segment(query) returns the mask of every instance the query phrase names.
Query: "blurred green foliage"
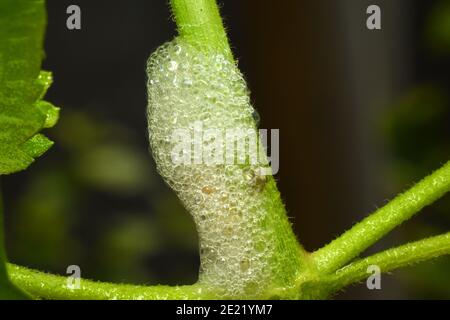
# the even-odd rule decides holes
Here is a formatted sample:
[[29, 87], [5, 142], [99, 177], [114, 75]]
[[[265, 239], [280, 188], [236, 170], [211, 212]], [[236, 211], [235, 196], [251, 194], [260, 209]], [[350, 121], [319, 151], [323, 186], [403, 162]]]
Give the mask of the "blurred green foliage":
[[434, 54], [442, 55], [446, 55], [450, 54], [450, 1], [444, 0], [435, 5], [429, 14], [426, 26], [425, 27], [425, 40], [427, 45]]
[[137, 146], [135, 137], [129, 129], [117, 123], [101, 119], [79, 111], [74, 111], [67, 107], [58, 126], [52, 132], [58, 146], [48, 156], [46, 160], [27, 173], [25, 189], [20, 191], [17, 202], [8, 204], [10, 215], [9, 250], [13, 262], [65, 275], [67, 265], [80, 265], [83, 277], [107, 281], [134, 283], [158, 283], [179, 284], [195, 282], [197, 274], [197, 237], [194, 224], [176, 197], [164, 186], [146, 149]]

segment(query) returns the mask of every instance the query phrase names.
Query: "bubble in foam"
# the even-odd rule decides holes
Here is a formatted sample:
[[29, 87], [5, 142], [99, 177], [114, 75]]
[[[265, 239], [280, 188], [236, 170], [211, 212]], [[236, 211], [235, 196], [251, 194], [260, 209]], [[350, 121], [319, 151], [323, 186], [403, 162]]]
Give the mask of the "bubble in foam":
[[[201, 268], [199, 281], [214, 288], [219, 288], [224, 296], [241, 295], [248, 294], [248, 285], [261, 280], [261, 284], [252, 293], [258, 295], [258, 290], [264, 290], [263, 280], [268, 271], [267, 261], [273, 250], [270, 243], [265, 243], [260, 239], [271, 239], [263, 225], [268, 213], [265, 207], [262, 192], [265, 186], [265, 178], [257, 176], [257, 166], [247, 165], [223, 164], [208, 165], [204, 164], [190, 164], [174, 165], [171, 155], [176, 142], [171, 140], [174, 130], [186, 129], [193, 135], [195, 131], [192, 124], [201, 120], [203, 129], [256, 129], [257, 114], [251, 105], [245, 80], [235, 64], [222, 55], [204, 53], [178, 39], [161, 46], [148, 60], [148, 119], [150, 143], [158, 171], [169, 185], [173, 188], [195, 221], [200, 240]], [[225, 149], [225, 140], [221, 146]]]

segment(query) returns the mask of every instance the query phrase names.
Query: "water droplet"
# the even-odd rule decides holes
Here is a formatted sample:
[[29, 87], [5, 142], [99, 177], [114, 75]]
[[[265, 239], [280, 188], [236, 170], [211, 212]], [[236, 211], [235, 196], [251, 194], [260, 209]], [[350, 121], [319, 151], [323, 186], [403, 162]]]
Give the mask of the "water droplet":
[[264, 241], [261, 240], [257, 242], [254, 247], [256, 252], [261, 253], [263, 253], [265, 251], [266, 247], [266, 245]]
[[179, 55], [182, 51], [182, 47], [179, 45], [175, 45], [175, 51], [174, 49], [175, 54]]
[[242, 260], [240, 263], [240, 270], [243, 272], [247, 272], [249, 270], [250, 266], [250, 262], [247, 260]]
[[206, 186], [202, 188], [202, 192], [209, 195], [210, 194], [214, 193], [215, 192], [215, 188], [210, 186]]
[[178, 68], [178, 62], [177, 62], [173, 60], [169, 62], [168, 70], [172, 71], [176, 71]]
[[225, 227], [223, 232], [226, 237], [229, 237], [233, 235], [233, 228], [230, 226], [226, 226], [228, 227]]
[[254, 109], [252, 113], [252, 116], [255, 122], [257, 127], [259, 127], [260, 123], [260, 116], [258, 112]]

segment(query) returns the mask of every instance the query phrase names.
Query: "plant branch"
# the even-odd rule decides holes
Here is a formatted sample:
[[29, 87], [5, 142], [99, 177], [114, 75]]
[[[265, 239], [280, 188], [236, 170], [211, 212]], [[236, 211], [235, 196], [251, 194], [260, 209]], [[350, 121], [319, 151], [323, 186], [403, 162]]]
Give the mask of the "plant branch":
[[331, 273], [346, 264], [386, 234], [419, 211], [424, 207], [432, 203], [441, 197], [450, 190], [450, 160], [442, 167], [430, 175], [426, 177], [410, 189], [402, 194], [399, 195], [383, 207], [354, 226], [334, 241], [312, 254], [312, 258], [319, 272], [324, 273]]
[[231, 60], [233, 60], [232, 54], [224, 26], [215, 0], [170, 0], [172, 11], [178, 28], [179, 36], [183, 39], [200, 48], [208, 50], [212, 50], [223, 54]]
[[201, 285], [197, 284], [184, 286], [145, 286], [109, 283], [80, 279], [80, 289], [72, 289], [67, 285], [68, 281], [68, 277], [54, 275], [11, 264], [8, 264], [7, 268], [12, 282], [36, 298], [66, 300], [178, 300], [201, 299], [214, 299], [214, 295], [209, 291], [204, 290]]
[[387, 272], [416, 263], [441, 256], [450, 254], [450, 232], [445, 234], [424, 239], [387, 250], [366, 258], [358, 260], [335, 272], [329, 279], [335, 287], [336, 291], [351, 284], [362, 280], [368, 277], [367, 268], [372, 265], [377, 265], [381, 270], [381, 272]]
[[[246, 215], [245, 221], [250, 221], [249, 216], [254, 215], [260, 222], [255, 226], [250, 237], [247, 232], [240, 234], [233, 243], [240, 241], [238, 250], [245, 249], [252, 250], [260, 233], [265, 235], [264, 241], [270, 244], [266, 254], [259, 259], [252, 260], [252, 270], [263, 270], [258, 276], [258, 290], [255, 290], [259, 296], [252, 296], [251, 289], [245, 298], [260, 298], [273, 290], [289, 287], [300, 272], [305, 272], [309, 266], [303, 247], [298, 243], [286, 214], [286, 211], [275, 182], [271, 175], [265, 178], [265, 184], [261, 191], [247, 198], [259, 202], [265, 209], [262, 213], [253, 209], [251, 200], [244, 204], [240, 210]], [[170, 0], [172, 9], [178, 29], [180, 38], [202, 51], [214, 54], [222, 54], [233, 60], [225, 29], [215, 0]], [[228, 280], [239, 277], [241, 271], [238, 263], [231, 259], [221, 256], [225, 261], [220, 263], [225, 270], [236, 270], [227, 275]], [[207, 275], [211, 282], [217, 285], [226, 273], [215, 271], [211, 273], [205, 268], [202, 272]], [[207, 239], [200, 237], [201, 246], [214, 248], [216, 252], [229, 252], [229, 249], [218, 248], [217, 239], [211, 239], [214, 244], [210, 246]], [[245, 286], [255, 285], [256, 272], [252, 272], [252, 276], [243, 281], [249, 282], [239, 284], [243, 293]], [[210, 228], [221, 230], [222, 226], [221, 218], [218, 214], [216, 224], [221, 224], [219, 228], [210, 223]], [[227, 244], [225, 240], [220, 246], [225, 248]], [[284, 294], [288, 295], [288, 290], [284, 290]], [[267, 292], [259, 294], [259, 290]], [[161, 122], [158, 122], [157, 126], [161, 126]], [[222, 120], [227, 122], [227, 117]], [[230, 95], [234, 94], [232, 89]], [[245, 258], [244, 263], [249, 259]], [[215, 264], [210, 264], [215, 268]], [[224, 228], [223, 233], [227, 232]]]

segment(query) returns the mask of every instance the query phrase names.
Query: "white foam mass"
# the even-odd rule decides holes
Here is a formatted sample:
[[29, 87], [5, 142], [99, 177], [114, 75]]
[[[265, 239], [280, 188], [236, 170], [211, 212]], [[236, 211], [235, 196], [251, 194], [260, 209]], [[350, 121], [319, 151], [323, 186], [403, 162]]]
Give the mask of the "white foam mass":
[[202, 121], [203, 130], [210, 128], [230, 129], [239, 128], [256, 129], [254, 117], [255, 111], [251, 105], [245, 80], [236, 65], [221, 54], [211, 54], [205, 53], [177, 39], [164, 45], [152, 54], [148, 62], [148, 120], [150, 144], [159, 173], [175, 191], [195, 221], [199, 235], [201, 263], [199, 281], [221, 291], [224, 296], [258, 295], [259, 291], [264, 290], [264, 278], [268, 271], [267, 261], [274, 249], [266, 239], [271, 239], [263, 225], [268, 212], [262, 194], [264, 188], [265, 178], [257, 175], [257, 167], [253, 165], [207, 165], [203, 164], [177, 165], [172, 161], [171, 153], [175, 146], [172, 136], [175, 129], [186, 129], [193, 134], [195, 121]]

